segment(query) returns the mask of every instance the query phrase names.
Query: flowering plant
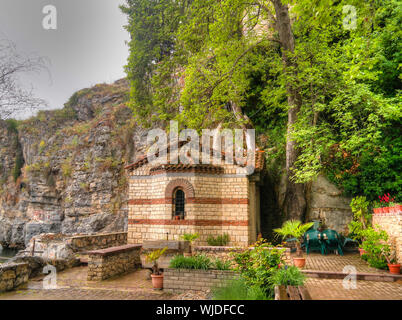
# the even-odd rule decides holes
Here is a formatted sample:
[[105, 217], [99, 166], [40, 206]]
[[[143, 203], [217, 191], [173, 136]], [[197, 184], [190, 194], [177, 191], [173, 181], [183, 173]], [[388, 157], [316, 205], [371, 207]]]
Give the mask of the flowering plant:
[[395, 197], [391, 197], [389, 193], [387, 194], [382, 195], [384, 196], [379, 196], [379, 202], [376, 202], [375, 206], [376, 208], [387, 207], [393, 206], [397, 203], [393, 202], [395, 201]]

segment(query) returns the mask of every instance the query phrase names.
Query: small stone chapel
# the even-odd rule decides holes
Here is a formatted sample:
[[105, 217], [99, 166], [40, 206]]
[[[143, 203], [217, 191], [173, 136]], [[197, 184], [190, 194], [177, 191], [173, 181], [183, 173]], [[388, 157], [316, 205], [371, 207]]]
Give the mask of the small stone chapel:
[[[126, 166], [129, 178], [129, 205], [128, 228], [128, 244], [136, 244], [151, 240], [180, 240], [180, 236], [186, 233], [198, 233], [201, 237], [196, 241], [196, 245], [207, 245], [207, 237], [228, 234], [230, 239], [229, 246], [239, 246], [244, 247], [256, 241], [260, 228], [260, 200], [259, 187], [261, 179], [260, 175], [264, 165], [264, 151], [255, 151], [255, 169], [252, 174], [248, 174], [244, 167], [234, 164], [227, 164], [223, 160], [221, 165], [207, 164], [162, 164], [155, 162], [149, 162], [145, 155], [134, 163]], [[168, 146], [166, 150], [169, 159], [170, 148]], [[224, 152], [220, 152], [222, 159], [224, 159]]]

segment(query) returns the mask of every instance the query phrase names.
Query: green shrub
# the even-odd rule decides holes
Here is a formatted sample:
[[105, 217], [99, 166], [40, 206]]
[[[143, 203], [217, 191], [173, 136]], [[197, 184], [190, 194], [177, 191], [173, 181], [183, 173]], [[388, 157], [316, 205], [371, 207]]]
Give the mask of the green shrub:
[[[376, 201], [379, 195], [387, 193], [396, 195], [396, 202], [402, 202], [402, 184], [400, 183], [402, 168], [402, 154], [400, 151], [402, 147], [402, 138], [399, 122], [395, 121], [383, 129], [381, 142], [380, 146], [374, 149], [370, 148], [362, 152], [359, 157], [339, 157], [331, 158], [330, 165], [327, 166], [326, 171], [327, 177], [345, 192], [343, 193], [348, 196], [365, 195], [369, 201]], [[350, 170], [355, 167], [357, 162], [358, 166], [356, 170]]]
[[349, 232], [349, 236], [360, 243], [362, 242], [363, 238], [363, 231], [368, 228], [371, 224], [371, 216], [368, 209], [369, 203], [365, 197], [359, 196], [354, 198], [353, 198], [350, 204], [351, 209], [353, 213], [353, 219], [348, 225]]
[[256, 286], [249, 286], [244, 279], [237, 279], [230, 282], [225, 286], [220, 288], [213, 288], [212, 291], [214, 300], [272, 300], [272, 298], [268, 297], [265, 293], [260, 287]]
[[217, 237], [209, 236], [207, 239], [207, 241], [208, 245], [213, 246], [225, 246], [229, 243], [230, 239], [229, 235], [227, 234], [223, 234], [225, 235], [218, 235]]
[[364, 240], [362, 244], [362, 248], [367, 252], [365, 258], [370, 266], [380, 269], [387, 269], [387, 262], [384, 253], [390, 253], [390, 246], [386, 242], [388, 239], [388, 235], [385, 231], [381, 230], [377, 231], [370, 227], [365, 230], [362, 233]]
[[13, 174], [14, 181], [17, 181], [18, 178], [21, 174], [21, 170], [24, 165], [24, 160], [22, 152], [22, 150], [18, 150], [16, 155], [15, 162], [15, 163], [12, 174]]
[[230, 270], [231, 268], [231, 262], [229, 261], [222, 261], [221, 259], [217, 259], [214, 261], [214, 265], [215, 269], [220, 270]]
[[274, 272], [271, 278], [271, 282], [273, 287], [277, 285], [292, 286], [300, 286], [304, 285], [306, 277], [300, 270], [300, 269], [294, 266], [285, 266], [281, 268]]
[[234, 260], [237, 265], [236, 269], [249, 286], [257, 286], [263, 289], [268, 296], [274, 296], [274, 291], [272, 287], [270, 278], [277, 269], [279, 264], [284, 264], [283, 258], [282, 260], [284, 249], [272, 248], [272, 244], [266, 243], [263, 238], [254, 244], [254, 249], [238, 253], [234, 253]]
[[185, 257], [181, 255], [178, 255], [173, 258], [170, 262], [170, 268], [181, 269], [198, 269], [207, 270], [211, 268], [212, 264], [211, 260], [206, 256], [204, 255], [198, 254], [200, 255], [196, 255], [189, 257]]

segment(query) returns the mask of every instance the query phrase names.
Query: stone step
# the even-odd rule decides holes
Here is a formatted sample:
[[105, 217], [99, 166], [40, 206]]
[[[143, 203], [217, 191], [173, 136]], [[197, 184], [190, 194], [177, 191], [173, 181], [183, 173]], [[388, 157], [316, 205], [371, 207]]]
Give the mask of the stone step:
[[[402, 281], [402, 275], [392, 274], [390, 273], [384, 274], [366, 273], [360, 272], [356, 272], [356, 280], [375, 281], [383, 282], [387, 282]], [[343, 279], [347, 276], [352, 276], [348, 273], [328, 271], [308, 270], [301, 270], [307, 276], [312, 278], [333, 279]]]

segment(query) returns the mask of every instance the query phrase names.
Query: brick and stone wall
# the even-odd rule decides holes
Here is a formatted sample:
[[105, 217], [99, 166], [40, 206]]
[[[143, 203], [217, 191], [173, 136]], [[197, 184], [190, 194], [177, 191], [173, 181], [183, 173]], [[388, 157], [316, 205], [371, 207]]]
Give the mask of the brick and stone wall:
[[164, 291], [172, 293], [181, 293], [186, 291], [195, 292], [204, 292], [216, 287], [221, 287], [233, 279], [238, 276], [234, 271], [220, 270], [201, 270], [179, 269], [169, 269], [164, 270]]
[[396, 252], [396, 256], [398, 263], [402, 263], [402, 212], [398, 206], [398, 209], [392, 210], [392, 212], [384, 213], [374, 213], [372, 217], [372, 223], [374, 227], [378, 225], [381, 229], [386, 231], [389, 236], [389, 242], [390, 244]]
[[6, 264], [0, 264], [0, 292], [9, 291], [23, 284], [28, 282], [29, 274], [28, 264], [24, 263], [10, 263]]
[[88, 269], [87, 280], [94, 281], [104, 280], [112, 277], [133, 271], [141, 267], [140, 252], [142, 245], [127, 245], [98, 250], [88, 252]]
[[72, 249], [77, 252], [81, 252], [85, 251], [101, 249], [112, 247], [121, 246], [127, 244], [127, 232], [118, 232], [114, 233], [110, 233], [90, 235], [76, 236], [69, 238], [68, 241], [70, 244]]
[[[146, 240], [179, 240], [184, 233], [200, 233], [200, 238], [196, 241], [196, 245], [207, 245], [207, 237], [221, 235], [227, 233], [230, 237], [230, 246], [246, 246], [256, 240], [257, 204], [250, 205], [250, 192], [255, 189], [250, 186], [256, 182], [251, 182], [248, 176], [244, 174], [238, 174], [236, 166], [227, 165], [222, 167], [222, 171], [213, 173], [183, 172], [151, 172], [152, 166], [147, 165], [135, 170], [130, 173], [128, 243], [141, 243]], [[174, 220], [172, 200], [174, 189], [181, 186], [185, 193], [185, 209], [186, 215], [184, 220]]]

